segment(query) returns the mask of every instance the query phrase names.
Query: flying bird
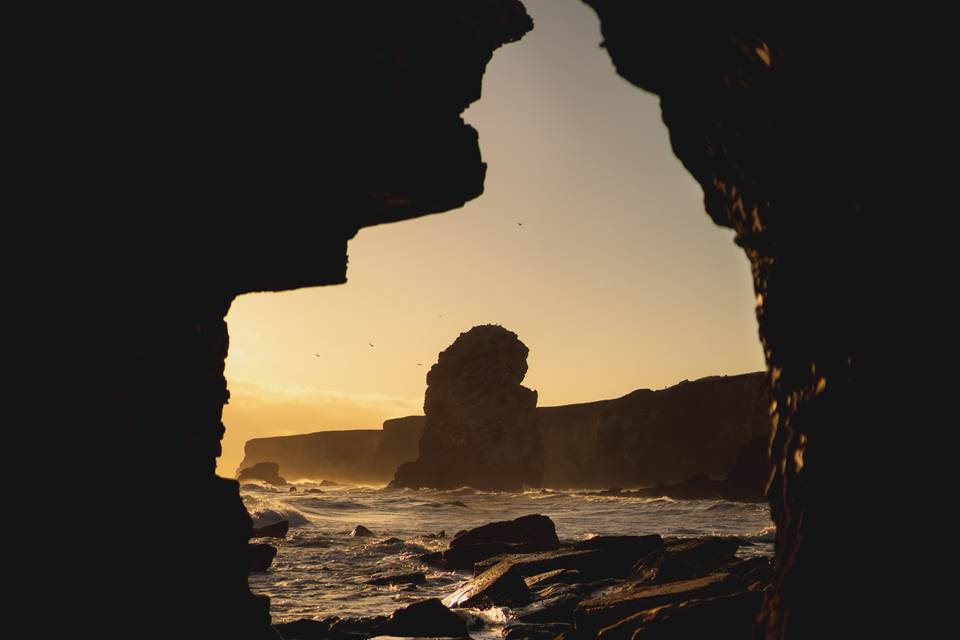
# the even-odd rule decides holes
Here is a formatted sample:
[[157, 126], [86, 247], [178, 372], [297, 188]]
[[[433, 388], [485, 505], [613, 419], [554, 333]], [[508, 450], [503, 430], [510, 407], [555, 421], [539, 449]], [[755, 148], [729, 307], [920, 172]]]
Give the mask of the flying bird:
[[518, 226], [522, 226], [523, 224], [522, 222], [518, 222], [517, 224]]
[[315, 353], [314, 355], [317, 357], [321, 357], [319, 354]]
[[422, 363], [417, 363], [418, 368], [420, 366], [422, 366]]
[[374, 347], [374, 344], [372, 343], [368, 343], [370, 347]]

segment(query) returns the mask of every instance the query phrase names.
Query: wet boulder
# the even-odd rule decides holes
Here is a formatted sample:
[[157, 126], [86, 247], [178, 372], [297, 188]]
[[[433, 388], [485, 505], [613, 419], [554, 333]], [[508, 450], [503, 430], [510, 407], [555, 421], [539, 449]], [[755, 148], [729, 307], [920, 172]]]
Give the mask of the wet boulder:
[[469, 634], [465, 620], [448, 609], [439, 599], [435, 598], [415, 603], [397, 610], [379, 627], [377, 635], [409, 637], [458, 638], [466, 638]]
[[283, 520], [276, 523], [253, 529], [253, 538], [273, 537], [274, 538], [285, 538], [289, 529], [289, 520]]
[[375, 575], [365, 582], [368, 584], [378, 586], [385, 586], [403, 584], [422, 584], [427, 581], [424, 572], [412, 572], [410, 573], [386, 574], [379, 574]]
[[450, 543], [451, 549], [470, 545], [496, 543], [527, 544], [541, 546], [543, 551], [559, 548], [559, 541], [554, 523], [549, 517], [538, 514], [529, 514], [513, 520], [494, 522], [472, 529], [461, 535], [456, 536]]

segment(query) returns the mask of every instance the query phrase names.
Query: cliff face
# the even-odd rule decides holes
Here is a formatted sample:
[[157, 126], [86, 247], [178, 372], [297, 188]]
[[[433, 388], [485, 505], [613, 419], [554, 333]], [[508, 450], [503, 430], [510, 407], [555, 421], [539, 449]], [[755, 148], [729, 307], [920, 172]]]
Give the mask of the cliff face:
[[383, 429], [328, 431], [297, 435], [250, 439], [245, 445], [245, 454], [237, 472], [267, 461], [277, 463], [283, 476], [289, 480], [306, 479], [323, 479], [356, 484], [384, 484], [390, 480], [400, 464], [417, 459], [417, 444], [423, 431], [424, 417], [413, 416], [384, 421]]
[[518, 490], [525, 486], [538, 488], [543, 478], [544, 451], [537, 427], [536, 405], [537, 393], [520, 385], [526, 373], [528, 348], [511, 332], [497, 325], [481, 325], [461, 334], [439, 357], [428, 373], [424, 408], [426, 420], [417, 460], [403, 465], [398, 469], [392, 485], [399, 487], [452, 488], [465, 485], [488, 490]]
[[[536, 423], [544, 453], [542, 486], [557, 488], [625, 488], [683, 481], [699, 474], [723, 475], [734, 469], [742, 448], [754, 439], [767, 440], [769, 396], [765, 373], [753, 373], [735, 376], [713, 377], [679, 384], [661, 391], [637, 390], [621, 398], [582, 404], [536, 408]], [[381, 484], [391, 480], [400, 465], [417, 459], [425, 421], [422, 415], [384, 421], [383, 430], [335, 431], [249, 440], [240, 469], [265, 461], [279, 462], [281, 474], [288, 478], [330, 479], [344, 482]], [[767, 475], [760, 473], [763, 478], [752, 491], [750, 498], [760, 495]], [[461, 454], [459, 448], [447, 451], [452, 458]], [[459, 484], [471, 484], [461, 478]]]
[[[707, 9], [683, 5], [653, 11], [643, 3], [608, 0], [584, 0], [599, 15], [604, 45], [619, 75], [636, 86], [658, 94], [674, 152], [703, 189], [706, 212], [716, 224], [732, 228], [751, 265], [757, 302], [756, 313], [769, 372], [773, 436], [770, 449], [775, 474], [768, 494], [777, 531], [774, 583], [768, 591], [760, 627], [768, 638], [866, 637], [882, 625], [876, 604], [890, 597], [881, 586], [896, 582], [878, 573], [876, 557], [862, 549], [852, 553], [834, 543], [837, 538], [854, 538], [887, 507], [881, 501], [894, 487], [878, 490], [888, 474], [876, 470], [886, 460], [903, 458], [905, 443], [874, 433], [884, 419], [885, 398], [871, 398], [866, 377], [890, 359], [866, 338], [872, 328], [893, 312], [884, 265], [889, 259], [887, 244], [866, 239], [888, 212], [891, 192], [914, 193], [924, 188], [903, 180], [916, 156], [900, 153], [901, 135], [921, 126], [928, 100], [919, 99], [914, 91], [928, 64], [919, 62], [919, 49], [890, 41], [889, 33], [911, 33], [900, 24], [910, 12], [871, 15], [872, 28], [864, 28], [863, 13], [809, 11], [782, 18], [764, 7]], [[892, 69], [911, 80], [908, 90], [890, 90]], [[867, 607], [851, 602], [846, 584], [863, 585], [856, 599]]]
[[387, 420], [383, 424], [382, 437], [373, 458], [372, 466], [381, 474], [385, 482], [391, 480], [400, 465], [417, 459], [419, 450], [419, 443], [425, 427], [425, 416], [408, 416], [407, 417]]
[[591, 403], [538, 409], [539, 428], [546, 452], [544, 486], [598, 488], [614, 486], [629, 487], [685, 480], [699, 474], [718, 475], [727, 473], [733, 468], [740, 448], [756, 437], [766, 437], [769, 429], [769, 402], [765, 374], [754, 373], [727, 377], [713, 377], [679, 384], [660, 391], [637, 390], [621, 398]]

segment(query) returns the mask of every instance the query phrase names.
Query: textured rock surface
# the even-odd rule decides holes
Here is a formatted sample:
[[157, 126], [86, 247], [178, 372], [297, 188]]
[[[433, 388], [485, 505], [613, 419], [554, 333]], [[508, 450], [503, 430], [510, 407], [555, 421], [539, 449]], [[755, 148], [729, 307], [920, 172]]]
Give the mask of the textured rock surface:
[[536, 392], [520, 385], [526, 373], [528, 349], [515, 334], [497, 325], [481, 325], [461, 334], [440, 356], [428, 373], [424, 408], [426, 423], [420, 442], [417, 461], [401, 465], [391, 485], [399, 487], [453, 488], [465, 485], [488, 490], [514, 490], [540, 486], [543, 472], [544, 452], [537, 427]]
[[[463, 110], [480, 97], [481, 78], [494, 49], [519, 38], [533, 26], [518, 0], [366, 2], [262, 10], [199, 7], [158, 13], [131, 5], [120, 18], [129, 28], [115, 29], [117, 15], [75, 11], [70, 17], [47, 26], [34, 42], [47, 53], [35, 59], [44, 94], [30, 93], [43, 106], [44, 142], [39, 147], [59, 149], [36, 166], [60, 198], [90, 213], [70, 240], [87, 268], [82, 284], [86, 305], [99, 311], [85, 342], [95, 346], [88, 426], [105, 434], [105, 444], [83, 463], [138, 479], [139, 499], [127, 511], [127, 536], [109, 541], [88, 540], [101, 559], [96, 571], [114, 590], [110, 628], [104, 631], [98, 590], [77, 604], [90, 617], [95, 634], [127, 632], [148, 625], [156, 637], [274, 638], [267, 599], [252, 595], [247, 585], [247, 541], [253, 532], [235, 481], [219, 479], [214, 473], [224, 427], [221, 412], [229, 397], [223, 372], [229, 337], [223, 320], [235, 295], [345, 282], [347, 241], [362, 227], [453, 209], [482, 193], [485, 170], [476, 132], [461, 120]], [[81, 633], [88, 618], [71, 616], [71, 633]], [[189, 537], [176, 535], [181, 522], [197, 524]], [[175, 477], [150, 478], [151, 470], [176, 469]]]
[[599, 488], [612, 486], [629, 487], [686, 480], [698, 474], [717, 475], [727, 473], [734, 465], [740, 448], [752, 439], [769, 435], [769, 398], [765, 373], [752, 373], [733, 376], [717, 376], [684, 382], [662, 390], [638, 390], [617, 399], [574, 405], [538, 408], [538, 423], [546, 454], [543, 485], [551, 487]]
[[393, 477], [398, 467], [404, 463], [416, 460], [419, 452], [419, 444], [425, 425], [425, 416], [408, 416], [402, 418], [390, 419], [383, 422], [382, 429], [382, 434], [371, 463], [373, 473], [384, 482], [389, 482]]
[[[896, 463], [893, 474], [878, 470], [885, 460], [904, 459], [909, 440], [877, 434], [889, 398], [870, 398], [888, 374], [899, 379], [893, 367], [881, 370], [888, 344], [911, 332], [899, 326], [881, 346], [870, 341], [871, 329], [896, 312], [883, 266], [889, 259], [888, 244], [869, 239], [870, 230], [882, 231], [892, 192], [916, 194], [926, 188], [903, 179], [916, 156], [897, 152], [907, 133], [912, 137], [928, 101], [917, 99], [912, 90], [891, 91], [891, 69], [908, 78], [927, 65], [912, 56], [936, 59], [909, 46], [893, 46], [887, 34], [907, 31], [899, 23], [910, 11], [880, 16], [883, 26], [862, 29], [863, 14], [814, 12], [781, 18], [765, 10], [716, 8], [688, 16], [692, 6], [677, 6], [652, 15], [645, 4], [604, 0], [585, 0], [599, 15], [604, 45], [618, 73], [632, 84], [658, 94], [674, 152], [703, 189], [706, 211], [716, 224], [732, 228], [751, 265], [757, 304], [756, 311], [769, 374], [773, 433], [770, 450], [775, 472], [768, 496], [777, 528], [775, 577], [761, 624], [768, 638], [868, 636], [881, 625], [873, 605], [861, 607], [849, 600], [845, 584], [863, 584], [858, 600], [869, 604], [890, 597], [879, 585], [890, 584], [866, 546], [853, 550], [834, 543], [836, 537], [857, 537], [865, 522], [884, 520], [885, 500], [894, 489], [885, 475], [903, 482], [908, 475]], [[899, 388], [893, 395], [914, 399]]]

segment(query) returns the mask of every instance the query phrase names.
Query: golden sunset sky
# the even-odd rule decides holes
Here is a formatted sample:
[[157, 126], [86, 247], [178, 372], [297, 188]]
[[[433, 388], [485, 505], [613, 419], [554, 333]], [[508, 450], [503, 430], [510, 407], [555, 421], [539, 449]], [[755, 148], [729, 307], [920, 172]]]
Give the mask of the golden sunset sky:
[[482, 97], [463, 116], [478, 132], [488, 171], [484, 195], [457, 211], [362, 230], [350, 243], [347, 285], [238, 297], [227, 318], [231, 341], [226, 373], [232, 396], [223, 416], [227, 429], [218, 471], [232, 478], [249, 438], [348, 428], [378, 428], [385, 418], [421, 413], [426, 374], [440, 351], [473, 325], [496, 322], [515, 332], [530, 349], [525, 385], [538, 391], [540, 407], [617, 397], [638, 388], [661, 388], [686, 379], [761, 370], [764, 366], [754, 313], [755, 304], [748, 261], [732, 241], [733, 231], [715, 226], [704, 212], [701, 190], [672, 153], [657, 99], [619, 78], [603, 48], [596, 14], [578, 0], [524, 0], [536, 26], [522, 41], [497, 50], [485, 74]]

